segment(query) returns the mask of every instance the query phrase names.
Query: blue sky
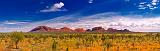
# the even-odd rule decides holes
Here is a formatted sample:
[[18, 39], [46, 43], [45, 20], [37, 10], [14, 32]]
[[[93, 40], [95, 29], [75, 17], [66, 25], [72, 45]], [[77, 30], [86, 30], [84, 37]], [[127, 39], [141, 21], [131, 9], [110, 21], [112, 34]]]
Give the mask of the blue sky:
[[160, 10], [159, 5], [160, 7], [159, 0], [1, 0], [0, 3], [0, 24], [1, 22], [0, 28], [0, 32], [22, 31], [28, 31], [33, 28], [40, 25], [45, 25], [50, 27], [59, 28], [65, 26], [73, 28], [73, 29], [79, 27], [86, 28], [91, 28], [94, 26], [101, 26], [107, 29], [107, 28], [111, 27], [119, 29], [123, 29], [125, 28], [129, 29], [133, 31], [140, 31], [159, 32], [160, 24], [160, 20], [159, 13], [160, 15]]

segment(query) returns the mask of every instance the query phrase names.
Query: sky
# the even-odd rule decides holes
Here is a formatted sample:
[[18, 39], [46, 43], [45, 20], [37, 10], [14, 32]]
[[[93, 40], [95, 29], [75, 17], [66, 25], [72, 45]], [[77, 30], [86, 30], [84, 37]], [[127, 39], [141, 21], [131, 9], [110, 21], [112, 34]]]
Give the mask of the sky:
[[68, 27], [75, 29], [73, 28], [84, 28], [86, 29], [95, 27], [100, 26], [105, 28], [105, 29], [109, 28], [124, 29], [128, 29], [132, 31], [141, 32], [160, 32], [160, 4], [160, 0], [0, 0], [0, 32], [4, 32], [21, 31], [27, 32], [36, 27], [42, 25], [51, 27], [55, 28]]

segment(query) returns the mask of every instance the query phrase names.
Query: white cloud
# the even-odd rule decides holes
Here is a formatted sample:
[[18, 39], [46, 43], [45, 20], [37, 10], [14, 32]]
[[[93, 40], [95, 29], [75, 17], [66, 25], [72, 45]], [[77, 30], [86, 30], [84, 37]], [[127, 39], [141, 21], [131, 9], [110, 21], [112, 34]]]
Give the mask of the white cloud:
[[49, 8], [48, 7], [48, 6], [46, 7], [49, 9], [40, 10], [40, 12], [50, 12], [63, 11], [68, 11], [62, 7], [64, 7], [64, 3], [62, 2], [58, 3], [52, 4], [54, 5]]
[[93, 3], [94, 0], [89, 0], [88, 3]]
[[0, 28], [0, 32], [7, 32], [18, 31], [22, 31], [26, 32], [31, 29], [34, 27], [30, 26], [31, 24], [31, 22], [27, 22], [31, 20], [18, 21], [12, 21], [14, 20], [10, 21], [1, 22]]
[[159, 1], [157, 0], [152, 0], [152, 5], [157, 5]]
[[148, 9], [152, 10], [156, 9], [159, 3], [159, 1], [157, 0], [153, 0], [150, 2], [140, 2], [138, 5], [139, 8], [137, 9]]
[[17, 21], [6, 21], [2, 23], [5, 24], [11, 24], [9, 25], [14, 24], [25, 24], [30, 22]]
[[140, 7], [137, 9], [145, 9], [148, 8], [143, 5], [139, 5], [138, 7]]
[[152, 3], [152, 5], [157, 5], [157, 3]]
[[[112, 27], [112, 28], [121, 29], [125, 29], [125, 28], [129, 29], [133, 31], [139, 31], [137, 32], [147, 31], [145, 32], [150, 31], [150, 32], [159, 31], [160, 33], [160, 17], [150, 18], [139, 18], [143, 16], [141, 16], [131, 15], [127, 16], [113, 15], [109, 17], [105, 17], [109, 14], [107, 13], [101, 13], [103, 14], [98, 14], [82, 18], [77, 18], [67, 17], [65, 16], [60, 18], [66, 18], [64, 19], [57, 19], [57, 18], [46, 21], [41, 22], [39, 25], [44, 25], [52, 27], [60, 28], [66, 26], [74, 29], [75, 28], [81, 27], [83, 28], [87, 28], [85, 29], [91, 28], [97, 26], [101, 26], [105, 28], [106, 29]], [[63, 22], [66, 20], [71, 20], [74, 19], [78, 21], [72, 22]], [[62, 20], [58, 22], [54, 22], [54, 20]]]
[[[28, 31], [34, 28], [35, 27], [42, 25], [44, 25], [55, 28], [60, 28], [66, 26], [74, 29], [75, 28], [86, 28], [84, 29], [92, 28], [97, 26], [101, 26], [105, 28], [105, 29], [110, 28], [123, 29], [127, 28], [126, 29], [132, 30], [130, 31], [145, 32], [160, 32], [160, 17], [147, 18], [143, 18], [143, 16], [138, 15], [134, 15], [122, 16], [118, 14], [114, 13], [99, 13], [101, 14], [90, 15], [92, 16], [83, 17], [75, 18], [76, 15], [72, 16], [74, 15], [71, 15], [63, 16], [52, 19], [46, 21], [36, 22], [31, 24], [25, 25], [21, 27], [17, 28], [18, 27], [13, 28], [9, 28], [5, 27], [1, 28], [3, 26], [0, 26], [1, 30], [0, 28], [0, 31], [16, 31], [14, 30], [21, 31]], [[66, 20], [77, 20], [73, 22], [66, 22]]]
[[142, 3], [138, 3], [141, 4], [146, 4], [148, 2], [140, 2]]
[[33, 28], [30, 27], [26, 28], [28, 27], [18, 27], [14, 28], [6, 27], [0, 27], [0, 32], [7, 32], [20, 31], [26, 32], [31, 29]]
[[154, 3], [158, 2], [158, 0], [152, 0], [153, 4]]

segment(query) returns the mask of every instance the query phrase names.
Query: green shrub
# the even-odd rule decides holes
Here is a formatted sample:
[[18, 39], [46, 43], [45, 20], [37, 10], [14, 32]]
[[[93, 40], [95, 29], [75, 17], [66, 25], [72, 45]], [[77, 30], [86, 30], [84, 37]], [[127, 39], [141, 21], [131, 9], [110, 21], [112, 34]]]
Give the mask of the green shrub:
[[56, 51], [58, 47], [58, 41], [57, 43], [54, 39], [52, 45], [52, 50]]
[[24, 33], [22, 32], [12, 32], [10, 36], [11, 40], [15, 43], [16, 47], [14, 48], [18, 49], [19, 47], [18, 48], [18, 43], [24, 39]]

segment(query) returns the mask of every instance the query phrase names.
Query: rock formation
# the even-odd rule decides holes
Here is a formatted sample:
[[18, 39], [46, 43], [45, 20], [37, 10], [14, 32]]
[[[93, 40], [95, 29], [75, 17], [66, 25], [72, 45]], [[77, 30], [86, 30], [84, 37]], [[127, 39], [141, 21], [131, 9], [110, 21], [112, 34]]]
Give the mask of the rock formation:
[[77, 28], [73, 31], [80, 32], [87, 32], [82, 28]]
[[100, 27], [96, 27], [92, 28], [92, 31], [99, 32], [104, 32], [106, 30], [104, 28]]
[[39, 26], [35, 28], [30, 31], [31, 32], [112, 32], [110, 33], [119, 32], [131, 32], [131, 31], [127, 29], [121, 30], [114, 29], [112, 28], [108, 28], [106, 31], [104, 28], [100, 27], [95, 27], [91, 29], [84, 30], [83, 28], [77, 28], [74, 30], [71, 29], [67, 27], [65, 27], [58, 29], [53, 28], [45, 26]]
[[62, 27], [64, 28], [60, 28], [59, 31], [62, 32], [73, 32], [73, 30], [67, 27]]
[[58, 30], [50, 27], [44, 26], [39, 26], [35, 28], [30, 31], [31, 32], [50, 32]]

